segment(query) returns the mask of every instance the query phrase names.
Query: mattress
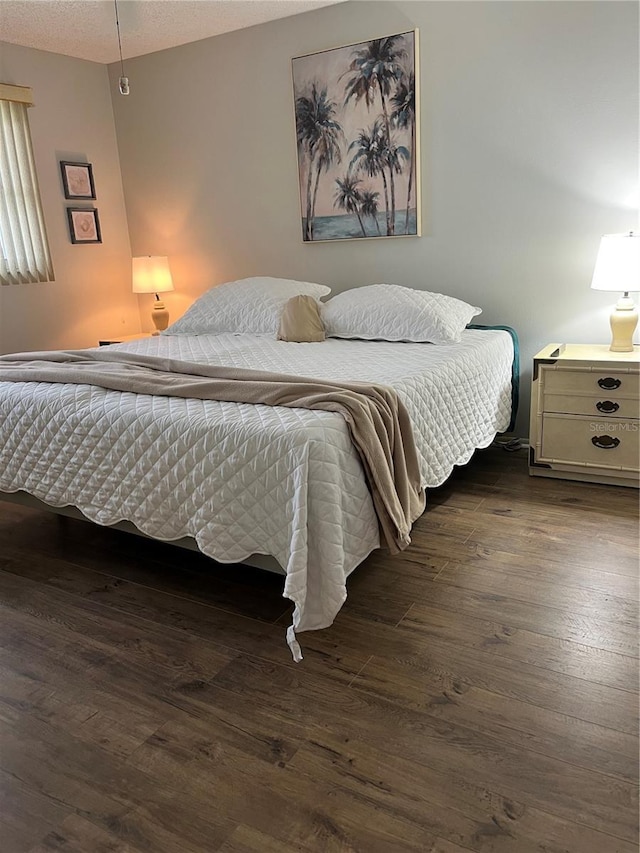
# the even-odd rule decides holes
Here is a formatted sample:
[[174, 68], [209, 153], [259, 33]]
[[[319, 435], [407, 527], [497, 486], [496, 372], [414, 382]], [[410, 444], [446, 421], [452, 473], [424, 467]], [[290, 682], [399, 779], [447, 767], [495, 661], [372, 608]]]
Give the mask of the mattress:
[[[345, 600], [347, 575], [379, 544], [378, 525], [361, 466], [339, 413], [121, 393], [90, 386], [37, 383], [0, 383], [0, 492], [25, 491], [53, 507], [76, 506], [89, 519], [104, 526], [127, 520], [148, 536], [169, 541], [191, 536], [205, 554], [223, 563], [238, 563], [256, 553], [274, 556], [286, 573], [283, 595], [296, 605], [288, 638], [295, 655], [294, 632], [329, 627]], [[411, 416], [424, 487], [440, 486], [456, 466], [467, 462], [476, 448], [489, 446], [496, 433], [507, 428], [510, 419], [513, 342], [505, 331], [465, 330], [460, 344], [444, 345], [333, 340], [299, 345], [251, 335], [162, 335], [119, 345], [128, 351], [207, 364], [221, 364], [331, 380], [374, 382], [394, 387]]]

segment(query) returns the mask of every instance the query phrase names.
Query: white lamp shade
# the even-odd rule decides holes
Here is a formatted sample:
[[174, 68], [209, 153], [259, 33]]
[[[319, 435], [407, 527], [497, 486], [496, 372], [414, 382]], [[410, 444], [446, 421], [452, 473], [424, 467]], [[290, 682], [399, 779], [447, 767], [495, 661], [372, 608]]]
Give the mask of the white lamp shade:
[[591, 289], [620, 292], [640, 291], [640, 234], [626, 233], [606, 235], [602, 236], [591, 285]]
[[174, 287], [167, 257], [155, 256], [145, 256], [132, 258], [132, 288], [134, 293], [156, 293], [173, 291]]

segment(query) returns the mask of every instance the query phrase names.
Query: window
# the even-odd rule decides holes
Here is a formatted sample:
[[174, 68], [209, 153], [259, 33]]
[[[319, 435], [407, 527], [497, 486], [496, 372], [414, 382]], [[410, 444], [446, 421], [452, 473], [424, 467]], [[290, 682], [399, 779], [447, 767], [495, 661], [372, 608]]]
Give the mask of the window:
[[0, 284], [14, 284], [30, 282], [54, 281], [54, 275], [45, 227], [32, 148], [27, 111], [32, 104], [30, 88], [0, 84]]

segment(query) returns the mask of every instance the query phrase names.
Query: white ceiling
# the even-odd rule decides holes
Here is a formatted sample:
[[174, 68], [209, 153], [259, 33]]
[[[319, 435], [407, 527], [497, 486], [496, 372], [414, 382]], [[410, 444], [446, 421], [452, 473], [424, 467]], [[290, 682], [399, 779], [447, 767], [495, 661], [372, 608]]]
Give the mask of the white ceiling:
[[[123, 55], [126, 59], [296, 14], [340, 2], [345, 0], [117, 0]], [[119, 59], [114, 0], [0, 0], [0, 40], [7, 42], [103, 63], [111, 63]]]

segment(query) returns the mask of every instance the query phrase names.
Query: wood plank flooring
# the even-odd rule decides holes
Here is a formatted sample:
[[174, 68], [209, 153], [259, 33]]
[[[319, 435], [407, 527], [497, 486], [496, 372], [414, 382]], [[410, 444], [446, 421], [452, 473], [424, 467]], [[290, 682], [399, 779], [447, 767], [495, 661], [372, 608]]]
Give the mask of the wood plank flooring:
[[279, 577], [248, 568], [217, 566], [199, 554], [0, 502], [0, 851], [9, 853], [408, 853], [636, 853], [638, 846], [638, 493], [631, 489], [528, 478], [524, 453], [483, 451], [430, 496], [427, 511], [415, 526], [412, 546], [396, 559], [377, 551], [350, 577], [348, 602], [329, 630], [301, 635], [305, 661], [295, 666], [283, 639], [290, 614]]

